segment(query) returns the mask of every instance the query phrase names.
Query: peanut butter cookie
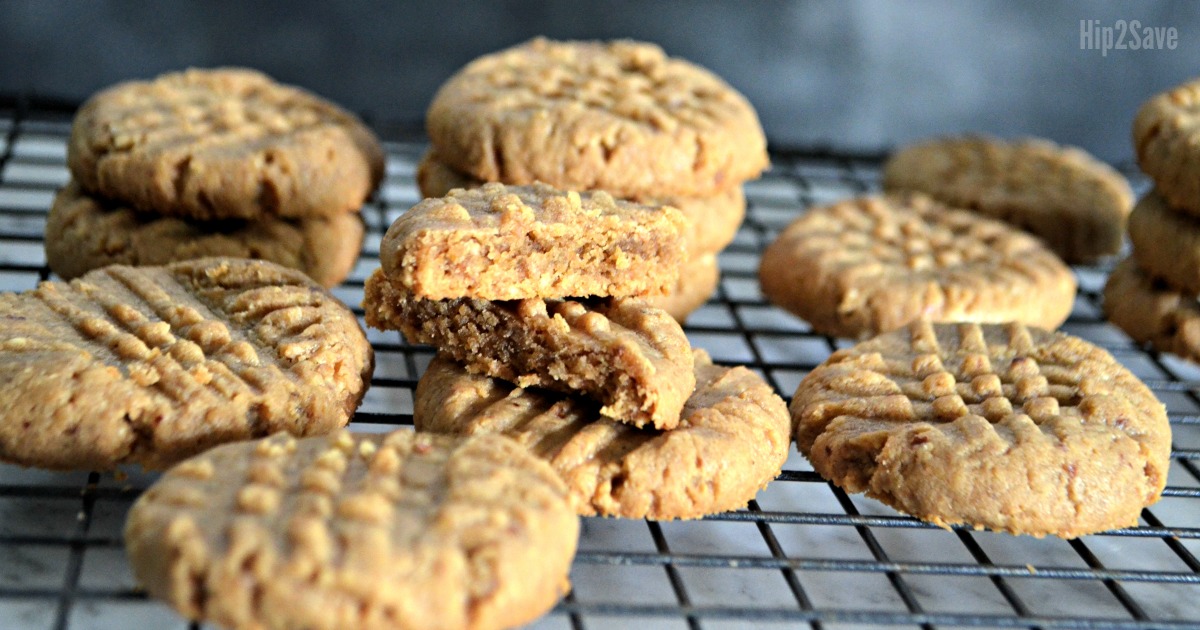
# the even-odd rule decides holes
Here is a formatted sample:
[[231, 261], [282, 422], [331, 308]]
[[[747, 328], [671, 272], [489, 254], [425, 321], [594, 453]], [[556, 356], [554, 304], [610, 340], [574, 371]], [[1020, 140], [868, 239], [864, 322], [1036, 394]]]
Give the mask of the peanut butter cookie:
[[557, 190], [543, 184], [507, 187], [500, 184], [488, 184], [473, 190], [455, 189], [443, 198], [426, 199], [398, 218], [385, 233], [380, 250], [382, 269], [391, 281], [407, 288], [417, 297], [433, 300], [466, 297], [489, 300], [591, 296], [631, 296], [663, 294], [673, 286], [686, 252], [680, 236], [686, 225], [678, 210], [668, 207], [653, 207], [615, 200], [606, 192], [580, 193]]
[[418, 383], [414, 404], [414, 422], [419, 430], [458, 434], [499, 433], [510, 436], [550, 462], [565, 481], [579, 514], [661, 519], [687, 519], [742, 507], [779, 472], [787, 457], [789, 422], [785, 404], [762, 379], [744, 367], [728, 368], [713, 365], [704, 351], [695, 351], [696, 388], [684, 406], [679, 426], [669, 431], [641, 428], [603, 418], [594, 402], [535, 389], [521, 389], [497, 379], [473, 375], [449, 358], [439, 354]]
[[1150, 390], [1107, 352], [1075, 337], [1014, 324], [932, 324], [922, 322], [837, 352], [802, 380], [790, 404], [797, 445], [821, 475], [851, 492], [862, 492], [915, 517], [943, 526], [958, 524], [1037, 536], [1054, 535], [1069, 538], [1113, 528], [1136, 525], [1142, 508], [1157, 501], [1166, 483], [1171, 437], [1165, 409]]
[[68, 147], [68, 167], [83, 189], [91, 194], [122, 201], [143, 212], [196, 219], [331, 216], [358, 209], [383, 177], [383, 151], [377, 139], [354, 115], [301, 89], [278, 84], [257, 71], [234, 68], [167, 73], [153, 80], [122, 83], [95, 94], [77, 113]]
[[916, 320], [999, 322], [1013, 320], [1052, 329], [1066, 320], [1074, 301], [1076, 284], [1073, 272], [1038, 240], [1003, 223], [967, 211], [951, 209], [921, 194], [857, 198], [810, 210], [787, 227], [764, 252], [758, 273], [762, 290], [767, 299], [809, 321], [815, 331], [835, 336], [858, 337], [894, 330]]
[[553, 470], [514, 442], [497, 435], [462, 439], [400, 430], [387, 435], [353, 435], [343, 431], [331, 436], [298, 440], [286, 435], [219, 447], [173, 467], [132, 505], [125, 528], [126, 549], [136, 577], [152, 596], [165, 601], [185, 617], [233, 628], [307, 628], [312, 630], [457, 628], [478, 630], [508, 628], [531, 621], [552, 607], [568, 588], [567, 575], [578, 539], [579, 523]]
[[262, 259], [301, 271], [323, 286], [331, 287], [340, 283], [352, 269], [359, 256], [364, 233], [363, 221], [358, 213], [342, 213], [329, 217], [294, 219], [267, 217], [254, 221], [231, 219], [219, 221], [200, 221], [139, 213], [121, 204], [103, 201], [84, 194], [73, 180], [56, 196], [47, 219], [45, 241], [47, 261], [51, 269], [64, 279], [72, 279], [92, 270], [112, 264], [138, 266], [163, 264], [206, 257], [224, 257]]
[[128, 462], [158, 469], [216, 445], [286, 431], [302, 436], [326, 433], [347, 424], [365, 392], [373, 366], [373, 353], [353, 313], [300, 272], [262, 261], [210, 258], [158, 267], [107, 266], [68, 283], [45, 282], [28, 292], [0, 294], [0, 405], [0, 459], [24, 465], [56, 469], [110, 469]]
[[1200, 215], [1191, 215], [1170, 209], [1157, 191], [1152, 190], [1139, 201], [1129, 219], [1129, 233], [1132, 246], [1132, 257], [1137, 261], [1137, 265], [1152, 276], [1163, 279], [1166, 283], [1180, 292], [1194, 294], [1200, 292]]
[[907, 147], [894, 154], [885, 165], [883, 183], [886, 192], [923, 192], [950, 206], [975, 210], [985, 215], [1008, 222], [1041, 238], [1052, 250], [1069, 263], [1087, 263], [1120, 252], [1127, 218], [1134, 198], [1127, 180], [1119, 172], [1078, 148], [1060, 146], [1046, 140], [1028, 139], [1011, 142], [989, 137], [967, 136], [943, 138]]
[[1142, 270], [1134, 259], [1125, 259], [1109, 275], [1104, 291], [1104, 311], [1109, 320], [1140, 343], [1148, 343], [1160, 351], [1173, 353], [1195, 362], [1200, 362], [1200, 308], [1196, 293], [1174, 289]]
[[682, 60], [668, 57], [655, 45], [630, 41], [594, 42], [557, 42], [539, 38], [474, 60], [443, 84], [427, 111], [427, 131], [440, 157], [454, 169], [481, 180], [527, 185], [539, 180], [561, 188], [606, 190], [619, 197], [652, 196], [711, 196], [756, 176], [768, 165], [765, 137], [754, 109], [744, 97], [711, 72]]
[[[678, 209], [688, 223], [682, 237], [690, 257], [694, 259], [704, 255], [718, 253], [733, 240], [745, 217], [746, 205], [743, 189], [740, 185], [708, 197], [689, 197], [683, 196], [667, 197], [635, 196], [628, 200], [646, 205], [655, 206], [667, 205]], [[436, 153], [429, 151], [422, 159], [418, 166], [416, 177], [422, 197], [443, 197], [455, 188], [478, 188], [486, 182], [455, 171], [439, 159]]]
[[510, 301], [492, 301], [464, 298], [441, 300], [421, 300], [377, 270], [366, 282], [364, 305], [368, 325], [376, 328], [400, 330], [410, 342], [429, 344], [464, 364], [470, 372], [500, 378], [524, 387], [535, 386], [568, 393], [577, 392], [603, 403], [600, 412], [606, 417], [638, 426], [648, 425], [662, 429], [673, 429], [680, 421], [680, 409], [695, 387], [691, 347], [679, 324], [666, 312], [636, 298], [560, 299], [529, 299]]
[[1133, 127], [1133, 142], [1138, 163], [1142, 170], [1153, 179], [1159, 192], [1171, 208], [1200, 217], [1200, 91], [1200, 80], [1192, 80], [1153, 97], [1143, 104], [1136, 115]]

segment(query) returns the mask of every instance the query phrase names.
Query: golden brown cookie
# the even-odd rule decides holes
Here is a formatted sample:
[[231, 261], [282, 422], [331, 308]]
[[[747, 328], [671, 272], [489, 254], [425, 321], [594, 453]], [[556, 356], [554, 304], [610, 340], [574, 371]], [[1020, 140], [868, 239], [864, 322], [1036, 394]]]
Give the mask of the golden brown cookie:
[[778, 475], [789, 451], [789, 421], [785, 404], [762, 379], [744, 367], [728, 368], [713, 365], [703, 350], [695, 351], [696, 390], [684, 406], [679, 427], [667, 432], [604, 419], [593, 402], [534, 389], [521, 389], [501, 380], [469, 374], [464, 367], [439, 354], [418, 383], [414, 403], [414, 423], [420, 431], [460, 434], [502, 433], [517, 440], [551, 463], [565, 481], [579, 514], [660, 519], [687, 519], [742, 507], [763, 487]]
[[354, 435], [343, 431], [331, 436], [299, 440], [283, 435], [216, 448], [172, 468], [132, 505], [125, 528], [126, 549], [136, 578], [152, 596], [161, 599], [188, 618], [234, 628], [306, 628], [311, 630], [460, 628], [477, 630], [507, 628], [529, 622], [549, 610], [567, 589], [567, 576], [578, 538], [579, 523], [553, 470], [514, 442], [497, 435], [461, 439], [400, 430], [387, 435]]
[[1195, 294], [1200, 292], [1200, 216], [1177, 212], [1169, 208], [1156, 190], [1151, 190], [1139, 201], [1129, 219], [1129, 233], [1132, 246], [1132, 257], [1137, 261], [1137, 265], [1152, 276], [1160, 278], [1173, 288], [1183, 293]]
[[787, 227], [763, 253], [758, 276], [766, 298], [810, 322], [815, 331], [835, 336], [860, 337], [896, 329], [916, 320], [999, 322], [1013, 320], [1050, 329], [1057, 328], [1070, 314], [1077, 286], [1072, 271], [1036, 239], [1005, 224], [968, 211], [951, 209], [921, 194], [857, 198], [810, 210]]
[[153, 80], [122, 83], [97, 93], [77, 112], [68, 148], [68, 164], [74, 177], [88, 193], [124, 202], [143, 212], [196, 219], [331, 216], [358, 209], [383, 177], [383, 151], [377, 139], [354, 115], [301, 89], [276, 83], [263, 74], [249, 69], [224, 68], [167, 73]]
[[1136, 115], [1133, 127], [1133, 142], [1138, 163], [1142, 170], [1153, 179], [1157, 189], [1170, 207], [1200, 217], [1200, 92], [1200, 80], [1193, 80], [1154, 96], [1143, 104]]
[[129, 462], [157, 469], [216, 445], [286, 431], [299, 435], [322, 434], [346, 425], [365, 392], [373, 366], [373, 353], [353, 313], [300, 272], [262, 261], [210, 258], [158, 267], [109, 266], [70, 282], [45, 282], [27, 293], [0, 293], [0, 459], [24, 465], [56, 469], [110, 469]]
[[539, 387], [587, 396], [604, 404], [599, 411], [606, 417], [638, 426], [648, 425], [662, 429], [674, 428], [680, 421], [680, 409], [695, 387], [690, 343], [677, 322], [668, 313], [637, 298], [557, 299], [530, 299], [510, 301], [492, 301], [464, 298], [437, 300], [416, 299], [409, 290], [376, 270], [366, 283], [363, 304], [368, 325], [383, 330], [400, 330], [410, 343], [429, 344], [464, 364], [470, 372], [503, 379], [523, 387]]
[[716, 289], [720, 280], [720, 271], [716, 254], [708, 254], [688, 261], [681, 265], [678, 281], [667, 295], [644, 298], [648, 303], [667, 312], [682, 325], [691, 314], [706, 302]]
[[[688, 223], [682, 237], [690, 256], [694, 258], [707, 254], [715, 254], [724, 249], [734, 238], [745, 216], [746, 204], [743, 189], [739, 184], [713, 196], [703, 197], [663, 197], [639, 196], [628, 199], [646, 205], [669, 205], [679, 210]], [[436, 153], [428, 151], [418, 165], [416, 176], [418, 187], [423, 197], [443, 197], [455, 188], [474, 188], [482, 186], [486, 182], [455, 171], [439, 159]]]
[[261, 259], [302, 271], [323, 286], [331, 287], [340, 283], [352, 269], [359, 255], [364, 233], [363, 221], [358, 213], [343, 213], [333, 216], [291, 220], [273, 217], [252, 221], [233, 219], [218, 221], [199, 221], [138, 213], [123, 205], [100, 200], [83, 193], [72, 180], [56, 196], [47, 219], [44, 244], [49, 267], [63, 279], [72, 279], [92, 270], [112, 264], [137, 266], [154, 265], [214, 256]]
[[923, 192], [950, 206], [970, 209], [1007, 222], [1040, 237], [1066, 262], [1090, 262], [1120, 252], [1127, 218], [1134, 199], [1127, 180], [1115, 169], [1077, 148], [1061, 146], [1038, 138], [1012, 141], [976, 136], [942, 138], [906, 147], [891, 156], [884, 167], [883, 186], [887, 192]]
[[523, 184], [540, 181], [563, 188], [606, 190], [617, 196], [711, 196], [757, 176], [768, 164], [765, 138], [755, 111], [744, 97], [711, 72], [682, 60], [669, 57], [656, 45], [629, 41], [595, 42], [556, 42], [540, 38], [474, 60], [442, 85], [427, 112], [426, 125], [433, 146], [450, 167], [481, 180]]
[[1197, 302], [1197, 293], [1174, 289], [1142, 270], [1133, 258], [1120, 262], [1109, 276], [1104, 291], [1104, 310], [1108, 319], [1140, 343], [1148, 343], [1160, 351], [1173, 353], [1195, 362], [1200, 362], [1200, 306]]
[[801, 382], [790, 404], [798, 447], [821, 475], [851, 492], [863, 492], [906, 513], [942, 526], [958, 524], [1037, 536], [1052, 535], [1070, 538], [1108, 529], [1136, 525], [1142, 508], [1157, 501], [1165, 485], [1170, 455], [1171, 433], [1165, 409], [1146, 386], [1105, 351], [1077, 338], [1014, 324], [987, 325], [918, 323], [835, 353]]
[[665, 293], [674, 283], [686, 254], [680, 235], [686, 224], [677, 210], [669, 207], [652, 207], [616, 200], [605, 192], [581, 193], [562, 191], [540, 184], [508, 187], [495, 183], [471, 190], [456, 189], [443, 198], [424, 200], [399, 217], [389, 228], [379, 248], [382, 268], [392, 281], [409, 288], [416, 297], [435, 299], [466, 297], [490, 300], [587, 296], [639, 296]]

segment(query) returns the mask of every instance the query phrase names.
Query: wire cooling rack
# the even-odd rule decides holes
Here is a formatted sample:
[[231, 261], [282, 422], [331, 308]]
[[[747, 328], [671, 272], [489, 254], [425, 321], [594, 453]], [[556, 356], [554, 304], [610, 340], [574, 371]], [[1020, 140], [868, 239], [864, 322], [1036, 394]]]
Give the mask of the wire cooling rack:
[[[584, 518], [579, 551], [571, 573], [574, 590], [536, 628], [668, 628], [853, 627], [1200, 628], [1200, 369], [1170, 356], [1146, 351], [1103, 320], [1098, 297], [1108, 268], [1076, 268], [1081, 288], [1065, 330], [1104, 346], [1151, 386], [1168, 407], [1175, 438], [1168, 486], [1161, 502], [1143, 511], [1140, 526], [1069, 541], [931, 527], [861, 496], [851, 496], [821, 480], [794, 450], [782, 474], [745, 509], [686, 523]], [[0, 465], [0, 628], [187, 628], [190, 624], [136, 590], [124, 556], [121, 528], [129, 505], [155, 476], [130, 470], [129, 476], [47, 472]], [[751, 366], [787, 398], [805, 373], [845, 343], [812, 333], [806, 324], [765, 303], [755, 281], [758, 255], [779, 230], [808, 207], [878, 189], [880, 156], [791, 151], [774, 153], [772, 171], [747, 187], [749, 214], [735, 242], [720, 256], [722, 279], [718, 291], [685, 326], [693, 345], [708, 349], [718, 362]], [[0, 291], [26, 290], [51, 277], [43, 254], [44, 219], [55, 190], [66, 181], [65, 150], [71, 107], [0, 100]], [[374, 432], [411, 424], [413, 387], [433, 352], [408, 345], [396, 334], [367, 330], [378, 357], [372, 386], [351, 427]], [[387, 180], [364, 212], [369, 230], [361, 260], [336, 295], [357, 310], [364, 280], [378, 264], [378, 241], [388, 225], [419, 199], [412, 177], [424, 144], [409, 132], [412, 141], [387, 143]]]

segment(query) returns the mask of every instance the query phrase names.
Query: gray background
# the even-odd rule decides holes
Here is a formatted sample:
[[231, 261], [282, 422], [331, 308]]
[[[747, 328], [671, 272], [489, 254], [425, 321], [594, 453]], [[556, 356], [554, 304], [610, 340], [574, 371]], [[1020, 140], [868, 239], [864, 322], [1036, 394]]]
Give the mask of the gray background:
[[[472, 57], [542, 34], [558, 38], [630, 37], [658, 42], [670, 53], [708, 66], [745, 93], [757, 107], [769, 136], [777, 146], [815, 146], [872, 151], [933, 134], [975, 130], [1009, 136], [1032, 134], [1082, 146], [1111, 161], [1130, 159], [1129, 126], [1138, 105], [1150, 95], [1200, 74], [1200, 4], [1183, 2], [887, 2], [883, 1], [718, 3], [610, 2], [600, 4], [522, 0], [487, 3], [432, 2], [386, 3], [326, 0], [283, 2], [157, 2], [0, 0], [0, 92], [79, 100], [111, 82], [187, 67], [235, 64], [256, 67], [286, 82], [302, 85], [359, 112], [379, 126], [419, 121], [437, 84]], [[1179, 45], [1175, 50], [1101, 51], [1080, 49], [1080, 19], [1111, 25], [1121, 19], [1178, 29]]]

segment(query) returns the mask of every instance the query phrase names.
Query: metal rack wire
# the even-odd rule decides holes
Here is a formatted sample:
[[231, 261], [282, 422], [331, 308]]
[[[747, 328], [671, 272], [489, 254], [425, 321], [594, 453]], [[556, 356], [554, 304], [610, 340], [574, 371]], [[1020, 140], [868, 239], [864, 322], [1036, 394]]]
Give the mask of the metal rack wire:
[[[1200, 369], [1170, 356], [1144, 350], [1103, 320], [1098, 297], [1108, 268], [1077, 268], [1081, 289], [1065, 330], [1104, 346], [1144, 380], [1167, 405], [1175, 436], [1169, 484], [1161, 502], [1143, 511], [1141, 526], [1068, 541], [931, 527], [860, 496], [850, 496], [820, 479], [794, 451], [781, 476], [744, 509], [688, 523], [584, 518], [580, 550], [572, 570], [573, 592], [535, 627], [747, 628], [808, 626], [814, 628], [871, 627], [1200, 628]], [[128, 476], [52, 473], [0, 465], [0, 628], [79, 628], [188, 627], [187, 623], [136, 590], [124, 559], [121, 529], [126, 509], [155, 476], [130, 470]], [[759, 253], [783, 226], [809, 206], [877, 189], [880, 156], [784, 150], [773, 155], [774, 168], [761, 180], [747, 186], [749, 214], [735, 242], [721, 255], [722, 280], [718, 291], [685, 327], [694, 345], [707, 348], [718, 362], [747, 365], [761, 373], [786, 399], [806, 372], [845, 343], [812, 333], [807, 325], [764, 302], [755, 277]], [[50, 277], [42, 249], [45, 215], [55, 190], [66, 181], [65, 150], [72, 108], [56, 104], [0, 99], [0, 291], [25, 290]], [[397, 334], [368, 331], [379, 363], [371, 389], [351, 427], [369, 431], [411, 424], [412, 389], [433, 352], [406, 344]], [[334, 293], [357, 309], [365, 277], [378, 265], [378, 241], [388, 225], [419, 198], [411, 176], [424, 144], [410, 133], [408, 141], [389, 142], [387, 180], [364, 212], [369, 231], [362, 257], [349, 280]]]

